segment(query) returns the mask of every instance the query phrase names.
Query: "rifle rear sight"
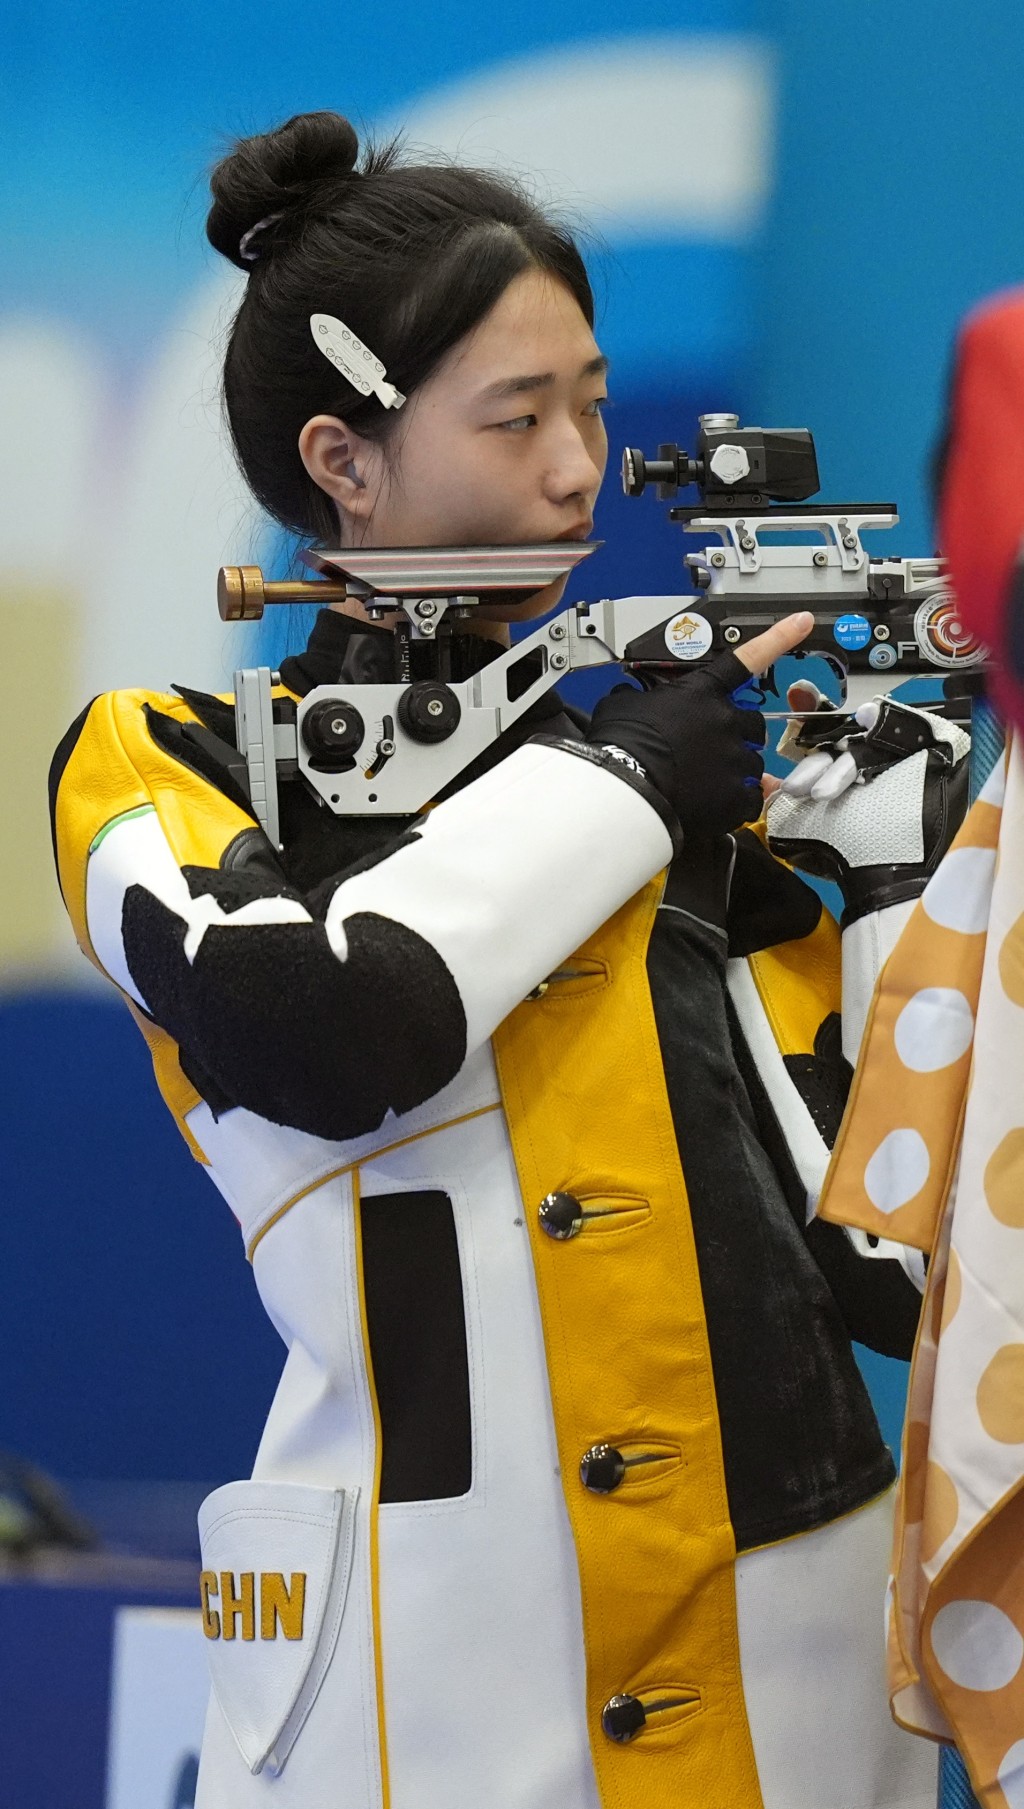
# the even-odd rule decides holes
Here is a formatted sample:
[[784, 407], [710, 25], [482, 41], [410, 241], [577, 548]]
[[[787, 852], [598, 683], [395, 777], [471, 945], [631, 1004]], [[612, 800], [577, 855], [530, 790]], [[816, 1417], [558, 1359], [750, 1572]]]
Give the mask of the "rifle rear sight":
[[637, 448], [625, 448], [622, 464], [623, 489], [628, 496], [640, 496], [649, 482], [656, 482], [659, 501], [670, 501], [682, 487], [697, 486], [703, 512], [733, 512], [741, 508], [765, 508], [772, 502], [788, 503], [804, 501], [819, 490], [819, 478], [813, 437], [808, 429], [767, 429], [740, 426], [738, 414], [718, 413], [700, 416], [696, 455], [692, 456], [672, 442], [659, 445], [657, 458], [648, 458]]

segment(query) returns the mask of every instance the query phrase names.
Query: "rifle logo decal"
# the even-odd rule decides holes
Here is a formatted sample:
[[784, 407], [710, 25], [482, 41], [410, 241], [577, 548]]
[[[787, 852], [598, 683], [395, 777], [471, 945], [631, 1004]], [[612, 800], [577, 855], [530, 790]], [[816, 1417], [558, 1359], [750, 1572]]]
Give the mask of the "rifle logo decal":
[[701, 658], [710, 651], [713, 641], [713, 631], [710, 623], [703, 615], [690, 611], [685, 611], [668, 622], [665, 631], [665, 643], [672, 657], [681, 661], [694, 661]]

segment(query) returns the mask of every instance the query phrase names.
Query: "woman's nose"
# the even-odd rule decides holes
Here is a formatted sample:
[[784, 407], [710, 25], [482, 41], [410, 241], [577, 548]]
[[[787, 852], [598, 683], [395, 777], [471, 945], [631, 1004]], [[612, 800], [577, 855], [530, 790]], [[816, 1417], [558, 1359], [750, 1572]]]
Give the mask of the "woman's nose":
[[575, 428], [571, 428], [564, 437], [549, 465], [546, 476], [546, 489], [551, 500], [561, 503], [571, 496], [579, 495], [592, 504], [599, 490], [603, 476], [604, 458], [599, 462], [592, 449], [587, 446], [582, 436]]

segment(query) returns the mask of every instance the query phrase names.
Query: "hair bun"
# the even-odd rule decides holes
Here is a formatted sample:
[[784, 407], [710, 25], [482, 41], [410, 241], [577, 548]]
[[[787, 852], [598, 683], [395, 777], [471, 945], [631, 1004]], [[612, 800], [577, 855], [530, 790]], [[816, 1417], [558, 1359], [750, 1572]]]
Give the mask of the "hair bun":
[[306, 202], [311, 185], [342, 180], [354, 170], [359, 150], [358, 136], [347, 118], [327, 110], [294, 116], [275, 130], [239, 141], [211, 172], [211, 189], [215, 200], [206, 222], [209, 242], [241, 270], [252, 268], [238, 251], [243, 236], [259, 222]]

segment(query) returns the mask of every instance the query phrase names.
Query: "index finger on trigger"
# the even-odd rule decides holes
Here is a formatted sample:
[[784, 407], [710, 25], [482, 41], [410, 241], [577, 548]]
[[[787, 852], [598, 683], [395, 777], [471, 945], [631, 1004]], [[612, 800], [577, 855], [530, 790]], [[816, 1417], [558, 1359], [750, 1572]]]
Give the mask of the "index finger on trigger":
[[736, 656], [752, 675], [762, 673], [774, 664], [776, 660], [800, 644], [814, 628], [814, 617], [810, 611], [801, 611], [787, 616], [764, 632], [735, 650]]

